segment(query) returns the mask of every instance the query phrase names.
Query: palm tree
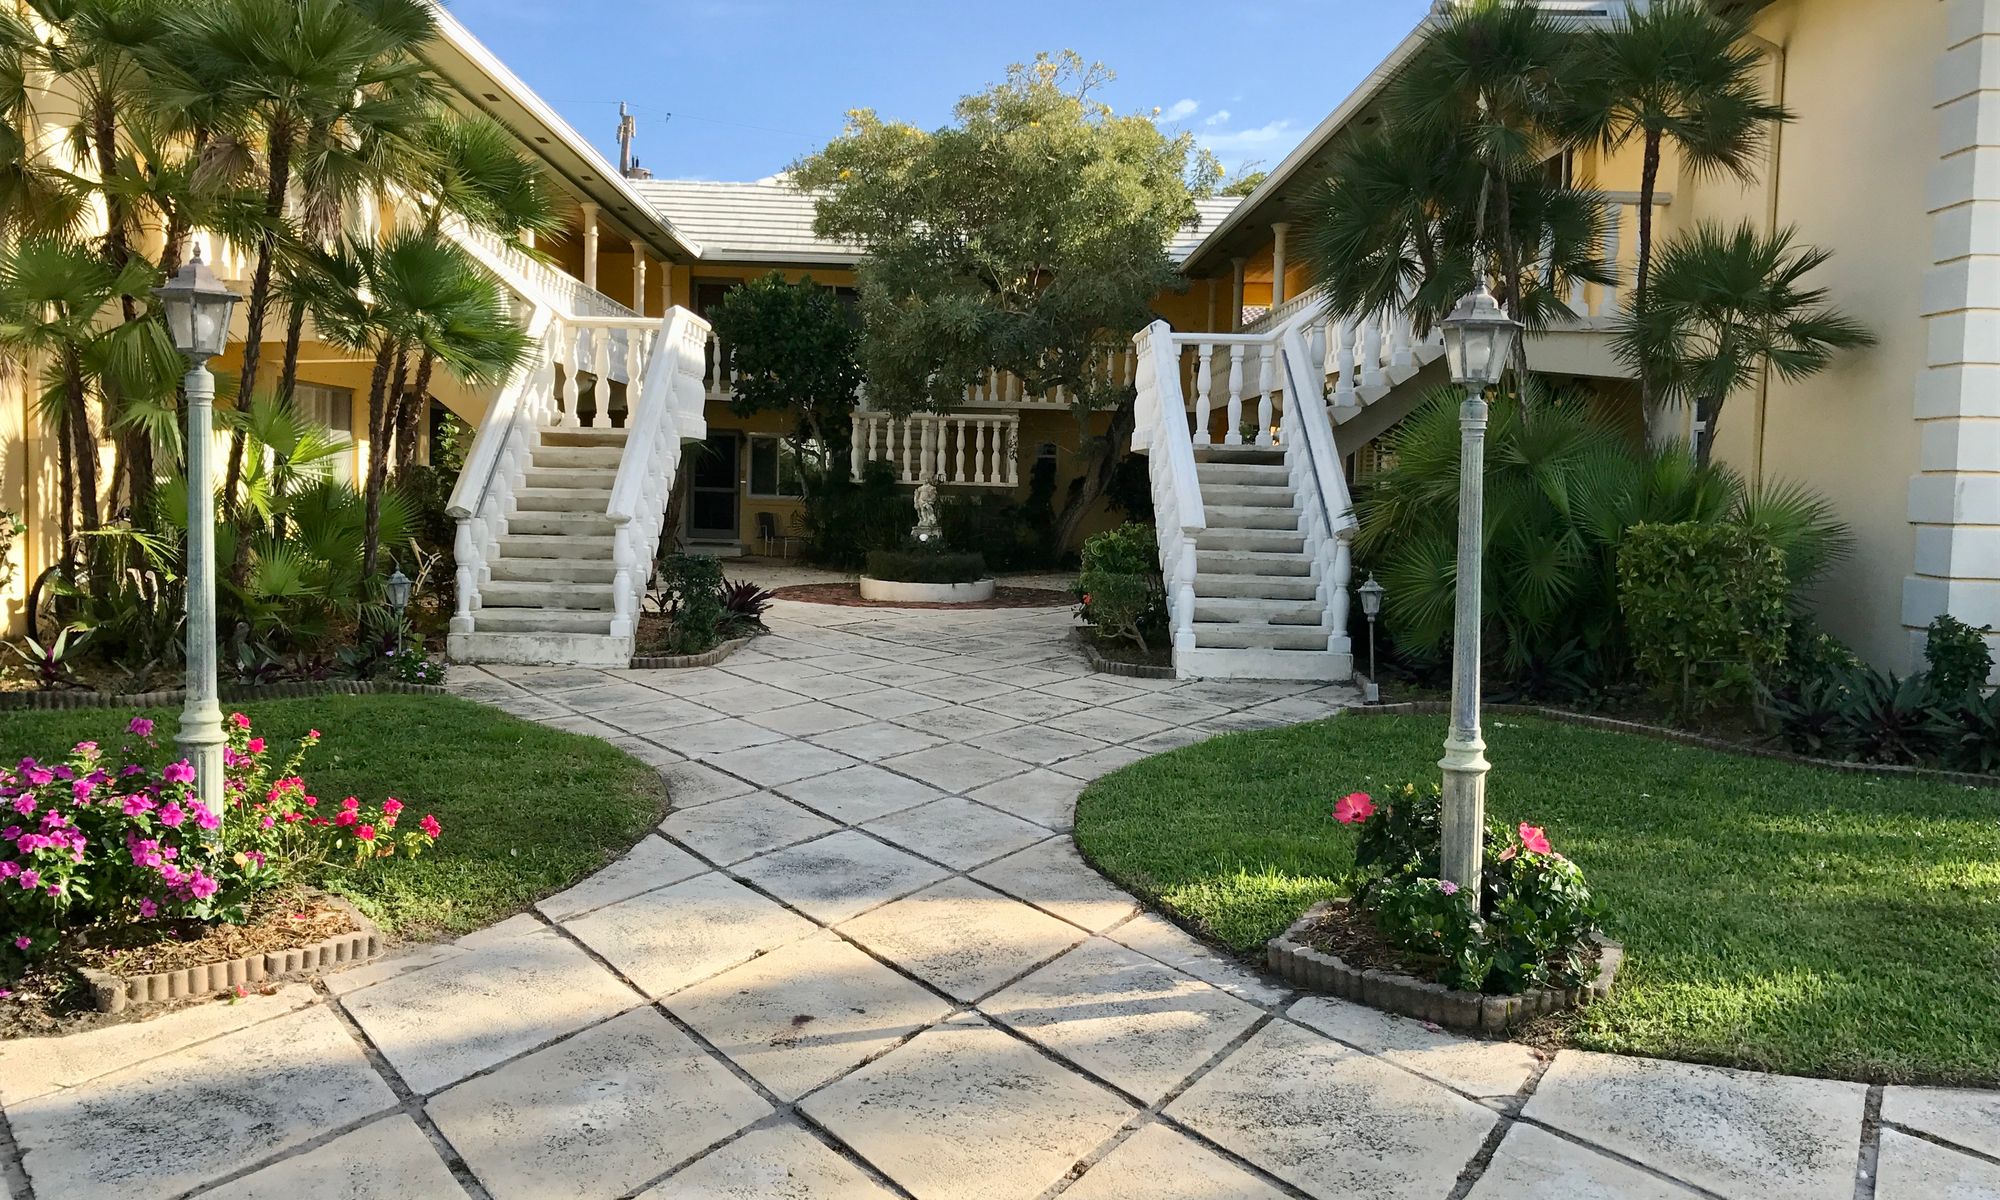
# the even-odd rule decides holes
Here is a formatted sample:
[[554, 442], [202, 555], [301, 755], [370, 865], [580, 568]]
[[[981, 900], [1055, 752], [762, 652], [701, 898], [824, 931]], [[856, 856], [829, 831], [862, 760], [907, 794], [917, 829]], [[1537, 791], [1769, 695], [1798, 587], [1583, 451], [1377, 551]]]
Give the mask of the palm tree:
[[1703, 0], [1656, 0], [1652, 4], [1628, 10], [1616, 24], [1584, 31], [1579, 42], [1577, 76], [1582, 81], [1561, 119], [1570, 135], [1615, 151], [1637, 139], [1644, 145], [1639, 206], [1638, 257], [1632, 305], [1643, 308], [1648, 296], [1653, 256], [1654, 205], [1666, 142], [1673, 143], [1683, 168], [1691, 174], [1722, 173], [1753, 182], [1771, 124], [1793, 119], [1785, 108], [1768, 100], [1756, 75], [1763, 56], [1747, 39], [1749, 17], [1740, 11], [1720, 12]]
[[0, 7], [0, 234], [55, 233], [73, 229], [81, 219], [85, 199], [41, 152], [42, 121], [32, 100], [39, 89], [29, 86], [35, 74], [43, 69], [42, 44], [35, 30], [13, 6]]
[[1803, 278], [1832, 258], [1830, 251], [1798, 243], [1796, 229], [1786, 228], [1766, 236], [1747, 221], [1733, 229], [1706, 222], [1668, 242], [1659, 253], [1651, 296], [1644, 308], [1632, 308], [1623, 316], [1615, 338], [1619, 354], [1640, 373], [1657, 380], [1662, 399], [1693, 406], [1698, 426], [1694, 459], [1708, 464], [1720, 412], [1729, 393], [1749, 383], [1767, 365], [1788, 381], [1802, 380], [1826, 368], [1837, 350], [1868, 346], [1876, 340], [1866, 328], [1830, 306], [1826, 289], [1807, 286]]

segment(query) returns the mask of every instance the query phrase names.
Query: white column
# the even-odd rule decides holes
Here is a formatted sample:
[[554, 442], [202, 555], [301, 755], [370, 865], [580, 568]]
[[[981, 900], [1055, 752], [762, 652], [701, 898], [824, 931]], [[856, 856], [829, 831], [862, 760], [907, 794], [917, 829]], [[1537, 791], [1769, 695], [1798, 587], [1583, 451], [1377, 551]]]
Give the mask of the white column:
[[[203, 358], [195, 360], [185, 378], [187, 429], [186, 439], [188, 519], [185, 553], [186, 565], [185, 696], [176, 742], [194, 768], [197, 797], [203, 809], [219, 817], [223, 810], [223, 751], [226, 740], [218, 701], [215, 556], [214, 549], [215, 518], [212, 419], [214, 380]], [[211, 830], [208, 840], [213, 844], [219, 836]], [[370, 445], [371, 455], [382, 448]]]
[[1245, 288], [1245, 268], [1246, 260], [1242, 257], [1231, 258], [1233, 270], [1232, 293], [1232, 306], [1228, 327], [1229, 331], [1236, 332], [1241, 331]]
[[594, 202], [583, 202], [581, 206], [583, 225], [582, 278], [586, 286], [594, 290], [598, 284], [598, 259], [600, 235], [598, 215], [600, 207]]
[[1460, 504], [1458, 522], [1453, 653], [1452, 721], [1440, 766], [1443, 773], [1442, 876], [1477, 893], [1482, 873], [1485, 780], [1489, 769], [1480, 723], [1483, 498], [1485, 443], [1489, 409], [1481, 388], [1471, 387], [1461, 408]]
[[646, 288], [647, 282], [647, 259], [644, 244], [636, 239], [630, 242], [633, 256], [632, 285], [633, 301], [631, 305], [632, 309], [642, 316], [647, 314]]
[[1271, 227], [1273, 238], [1273, 271], [1271, 309], [1275, 309], [1286, 300], [1285, 276], [1287, 263], [1287, 237], [1289, 229], [1289, 222], [1274, 222]]
[[1942, 160], [1930, 175], [1929, 195], [1935, 263], [1924, 279], [1921, 308], [1927, 328], [1928, 361], [1917, 382], [1914, 414], [1922, 432], [1918, 472], [1909, 485], [1909, 519], [1916, 528], [1915, 562], [1903, 588], [1902, 624], [1910, 631], [1910, 666], [1919, 661], [1924, 627], [1944, 612], [1976, 626], [2000, 626], [2000, 172], [2000, 5], [1979, 0], [1948, 0], [1947, 43], [1935, 73]]

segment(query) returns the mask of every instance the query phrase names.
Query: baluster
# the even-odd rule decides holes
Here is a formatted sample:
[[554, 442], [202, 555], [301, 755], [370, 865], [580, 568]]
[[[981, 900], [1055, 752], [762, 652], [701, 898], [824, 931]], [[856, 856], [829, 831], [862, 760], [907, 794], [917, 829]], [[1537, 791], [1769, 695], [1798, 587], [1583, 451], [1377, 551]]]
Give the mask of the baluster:
[[872, 436], [872, 424], [867, 417], [857, 417], [858, 424], [850, 438], [850, 455], [851, 479], [858, 482], [862, 478], [865, 454], [864, 443], [866, 438]]
[[615, 608], [610, 632], [613, 637], [629, 637], [633, 634], [635, 615], [633, 611], [635, 559], [629, 522], [618, 524], [614, 532], [614, 564], [615, 570], [613, 587]]
[[1326, 607], [1329, 651], [1342, 654], [1351, 650], [1349, 633], [1349, 609], [1351, 594], [1352, 560], [1351, 549], [1348, 539], [1330, 534], [1334, 537], [1335, 545], [1330, 602]]
[[562, 396], [563, 406], [560, 424], [569, 428], [581, 428], [580, 407], [580, 389], [578, 379], [578, 365], [582, 356], [580, 341], [584, 332], [578, 328], [573, 339], [564, 339], [570, 351], [564, 364]]
[[963, 482], [965, 478], [965, 419], [961, 417], [953, 421], [953, 438], [954, 466], [952, 474], [952, 482]]
[[1210, 342], [1201, 342], [1197, 348], [1196, 379], [1196, 418], [1193, 443], [1198, 446], [1208, 446], [1212, 442], [1210, 427], [1212, 417], [1213, 401], [1211, 393], [1213, 368], [1212, 359], [1214, 344]]
[[1258, 407], [1258, 425], [1254, 441], [1257, 446], [1268, 446], [1272, 444], [1273, 405], [1274, 401], [1276, 344], [1270, 340], [1260, 346], [1260, 393]]
[[1005, 426], [1006, 467], [1005, 482], [1009, 487], [1017, 486], [1019, 479], [1019, 445], [1018, 441], [1019, 425], [1018, 418]]
[[456, 563], [457, 609], [451, 624], [451, 631], [455, 633], [469, 633], [473, 631], [473, 598], [476, 590], [477, 552], [473, 536], [472, 517], [457, 522], [454, 539], [454, 551]]
[[1391, 364], [1393, 368], [1402, 369], [1413, 367], [1412, 324], [1407, 312], [1399, 307], [1390, 314], [1391, 350]]
[[[1622, 204], [1607, 205], [1603, 259], [1614, 267], [1614, 277], [1621, 264], [1621, 226], [1624, 208]], [[1620, 301], [1618, 283], [1601, 286], [1597, 317], [1606, 318], [1617, 316]]]
[[593, 385], [593, 396], [594, 406], [592, 427], [598, 429], [610, 428], [610, 418], [612, 350], [612, 330], [599, 329], [593, 331], [592, 347]]
[[1351, 317], [1344, 317], [1339, 320], [1337, 363], [1338, 376], [1335, 388], [1335, 404], [1345, 406], [1352, 406], [1358, 403], [1357, 388], [1357, 361], [1356, 344], [1358, 329], [1358, 319]]
[[1231, 446], [1241, 445], [1242, 401], [1244, 345], [1240, 342], [1230, 344], [1229, 396], [1226, 409], [1227, 427], [1223, 444]]
[[1380, 314], [1371, 314], [1365, 321], [1363, 329], [1363, 345], [1361, 357], [1361, 372], [1360, 387], [1365, 390], [1379, 389], [1385, 386], [1381, 365], [1383, 344], [1382, 325]]

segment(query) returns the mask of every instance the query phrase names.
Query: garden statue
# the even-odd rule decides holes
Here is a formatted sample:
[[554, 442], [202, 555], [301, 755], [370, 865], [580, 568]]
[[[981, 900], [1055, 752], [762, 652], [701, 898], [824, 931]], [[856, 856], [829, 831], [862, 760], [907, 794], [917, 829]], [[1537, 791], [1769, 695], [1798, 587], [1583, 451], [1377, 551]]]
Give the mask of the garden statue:
[[914, 501], [917, 513], [917, 522], [912, 532], [915, 542], [927, 546], [936, 544], [940, 541], [942, 533], [937, 511], [938, 490], [936, 476], [928, 476], [916, 488]]

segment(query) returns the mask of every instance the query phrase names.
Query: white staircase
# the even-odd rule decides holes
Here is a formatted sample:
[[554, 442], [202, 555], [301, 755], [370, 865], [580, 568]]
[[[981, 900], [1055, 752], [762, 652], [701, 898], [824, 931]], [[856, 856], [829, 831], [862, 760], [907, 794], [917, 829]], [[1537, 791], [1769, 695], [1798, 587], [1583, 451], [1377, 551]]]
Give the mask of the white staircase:
[[494, 397], [477, 431], [447, 511], [456, 519], [457, 605], [447, 649], [453, 661], [624, 667], [631, 661], [638, 611], [658, 547], [683, 441], [704, 438], [702, 373], [708, 325], [679, 307], [663, 319], [603, 312], [614, 303], [570, 285], [550, 286], [539, 271], [514, 263], [487, 244], [473, 248], [528, 304], [537, 353]]

